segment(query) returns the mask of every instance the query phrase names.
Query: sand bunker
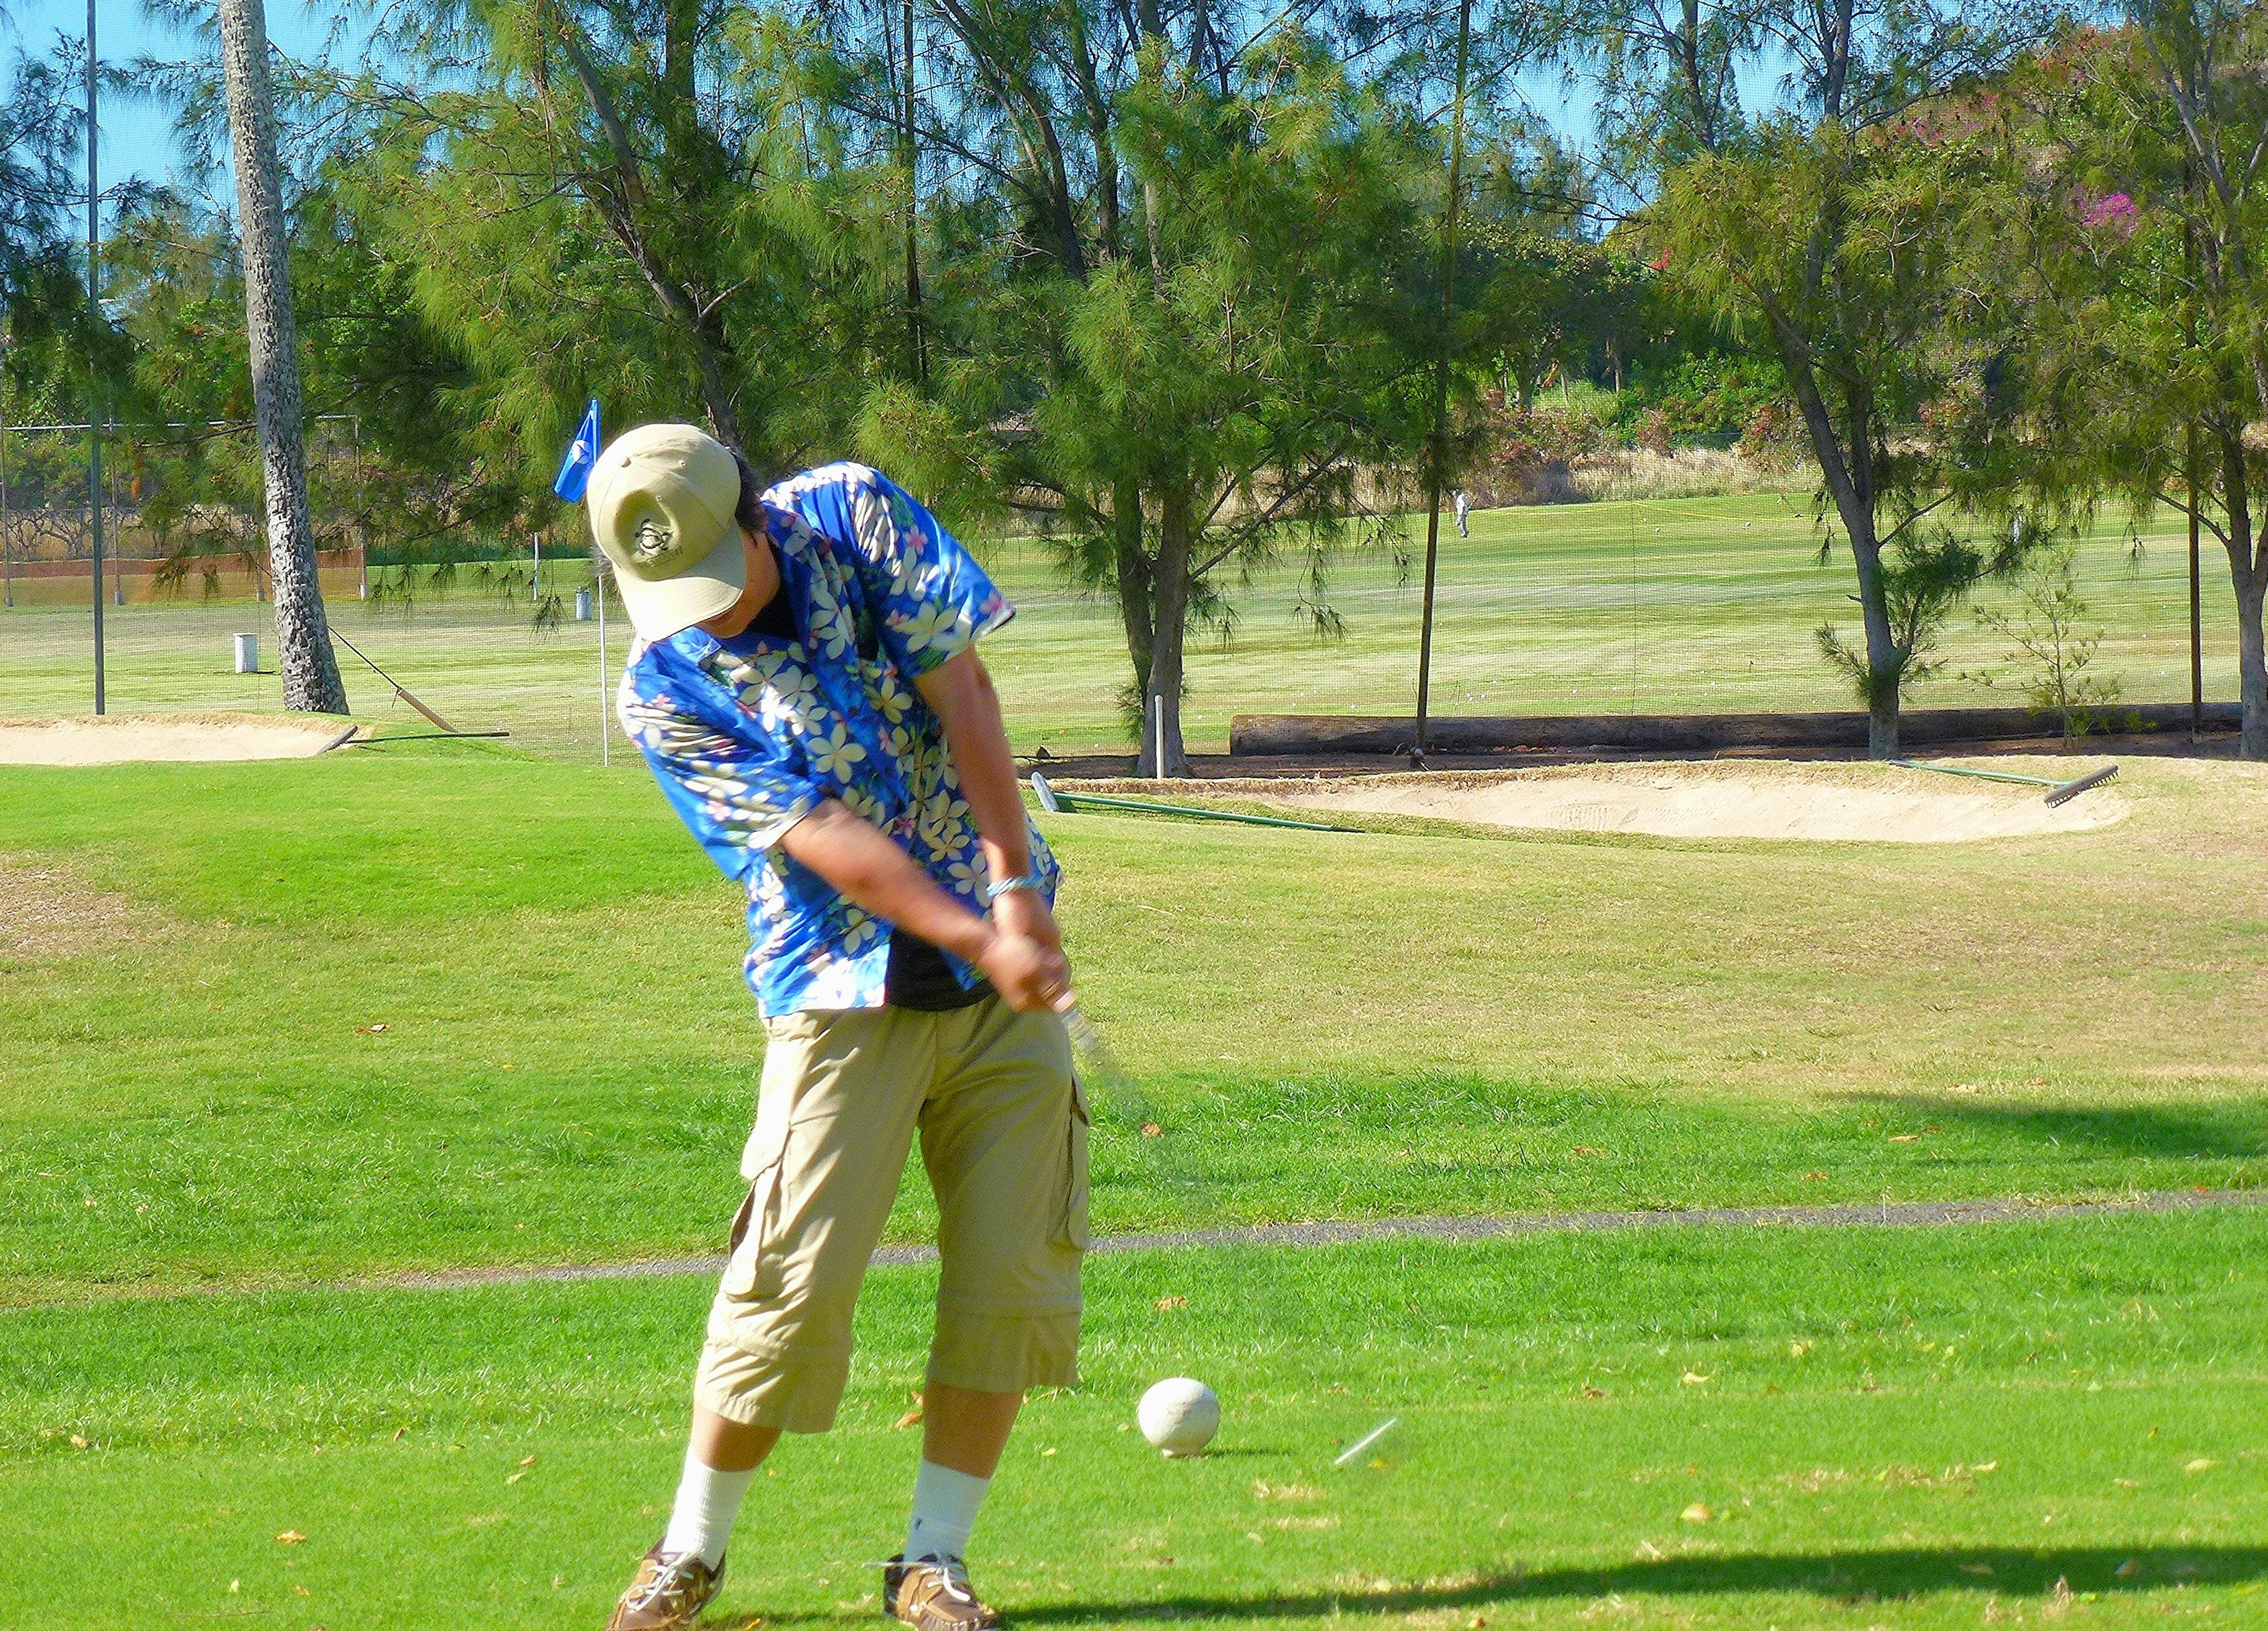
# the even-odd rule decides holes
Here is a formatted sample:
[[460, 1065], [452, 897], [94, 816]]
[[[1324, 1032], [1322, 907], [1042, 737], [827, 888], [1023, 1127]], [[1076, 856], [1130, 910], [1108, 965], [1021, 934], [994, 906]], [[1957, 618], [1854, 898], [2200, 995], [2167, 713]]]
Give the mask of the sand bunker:
[[84, 766], [144, 761], [218, 761], [312, 757], [339, 738], [347, 727], [333, 718], [217, 714], [154, 716], [115, 716], [38, 721], [0, 721], [0, 765]]
[[[2035, 791], [2014, 785], [1995, 786], [1883, 767], [1719, 762], [1583, 766], [1526, 771], [1388, 775], [1273, 785], [1263, 795], [1271, 801], [1336, 812], [1378, 812], [1509, 827], [1688, 837], [1911, 842], [1948, 842], [2084, 830], [2121, 820], [2130, 807], [2113, 790], [2095, 790], [2053, 809]], [[2035, 775], [2051, 768], [2028, 763], [2015, 768]]]

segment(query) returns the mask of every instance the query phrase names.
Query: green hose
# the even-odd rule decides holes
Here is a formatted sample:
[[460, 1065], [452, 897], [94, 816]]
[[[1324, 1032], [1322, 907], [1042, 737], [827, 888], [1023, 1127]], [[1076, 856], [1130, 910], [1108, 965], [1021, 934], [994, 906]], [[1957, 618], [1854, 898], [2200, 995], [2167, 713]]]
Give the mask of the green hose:
[[1059, 793], [1052, 788], [1041, 773], [1034, 772], [1031, 777], [1033, 790], [1046, 811], [1076, 812], [1084, 808], [1101, 808], [1293, 830], [1360, 834], [1364, 829], [1098, 795]]

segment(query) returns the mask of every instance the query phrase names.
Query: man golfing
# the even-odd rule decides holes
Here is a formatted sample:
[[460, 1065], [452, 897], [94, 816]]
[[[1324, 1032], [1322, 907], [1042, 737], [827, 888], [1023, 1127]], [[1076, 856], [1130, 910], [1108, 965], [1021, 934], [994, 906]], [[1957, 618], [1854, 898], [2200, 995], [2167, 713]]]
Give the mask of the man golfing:
[[692, 1430], [671, 1518], [615, 1611], [609, 1631], [688, 1627], [719, 1589], [730, 1530], [751, 1480], [782, 1434], [829, 1429], [848, 1374], [854, 1303], [917, 1132], [939, 1213], [940, 1288], [924, 1395], [924, 1446], [903, 1549], [883, 1568], [885, 1612], [922, 1631], [985, 1631], [998, 1620], [970, 1588], [964, 1559], [973, 1522], [1027, 1388], [1073, 1385], [1086, 1223], [1086, 1128], [1058, 1006], [1071, 991], [1051, 907], [1058, 869], [1024, 813], [996, 693], [974, 647], [1014, 612], [962, 547], [904, 492], [873, 471], [848, 463], [811, 471], [764, 490], [738, 454], [692, 426], [653, 423], [626, 433], [599, 456], [586, 490], [590, 517], [637, 635], [619, 694], [620, 716], [674, 808], [725, 874], [746, 883], [751, 944], [744, 971], [769, 1032], [755, 1123], [740, 1164], [747, 1181], [695, 1378]]

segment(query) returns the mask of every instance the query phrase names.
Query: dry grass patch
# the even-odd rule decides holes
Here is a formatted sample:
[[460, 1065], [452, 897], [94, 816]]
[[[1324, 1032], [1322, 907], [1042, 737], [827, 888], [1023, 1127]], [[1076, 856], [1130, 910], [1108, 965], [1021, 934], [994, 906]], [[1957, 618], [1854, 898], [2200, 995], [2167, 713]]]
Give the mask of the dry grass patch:
[[0, 853], [0, 958], [19, 963], [45, 963], [70, 956], [114, 951], [154, 938], [153, 913], [118, 895], [91, 889], [60, 864]]

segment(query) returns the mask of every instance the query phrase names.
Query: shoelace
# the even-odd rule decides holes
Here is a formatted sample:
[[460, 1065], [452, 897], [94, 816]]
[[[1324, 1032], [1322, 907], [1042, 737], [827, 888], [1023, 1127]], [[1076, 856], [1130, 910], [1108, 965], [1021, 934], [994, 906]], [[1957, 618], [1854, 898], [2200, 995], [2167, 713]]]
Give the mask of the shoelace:
[[965, 1607], [973, 1613], [981, 1612], [983, 1605], [976, 1598], [969, 1583], [967, 1564], [958, 1557], [932, 1557], [907, 1562], [903, 1566], [909, 1572], [915, 1569], [926, 1569], [939, 1576], [939, 1583], [935, 1596], [947, 1598], [954, 1607]]
[[692, 1589], [692, 1582], [687, 1577], [689, 1567], [700, 1561], [696, 1554], [688, 1552], [666, 1560], [652, 1579], [641, 1590], [633, 1591], [626, 1600], [630, 1607], [641, 1610], [652, 1607], [672, 1593], [687, 1593]]

